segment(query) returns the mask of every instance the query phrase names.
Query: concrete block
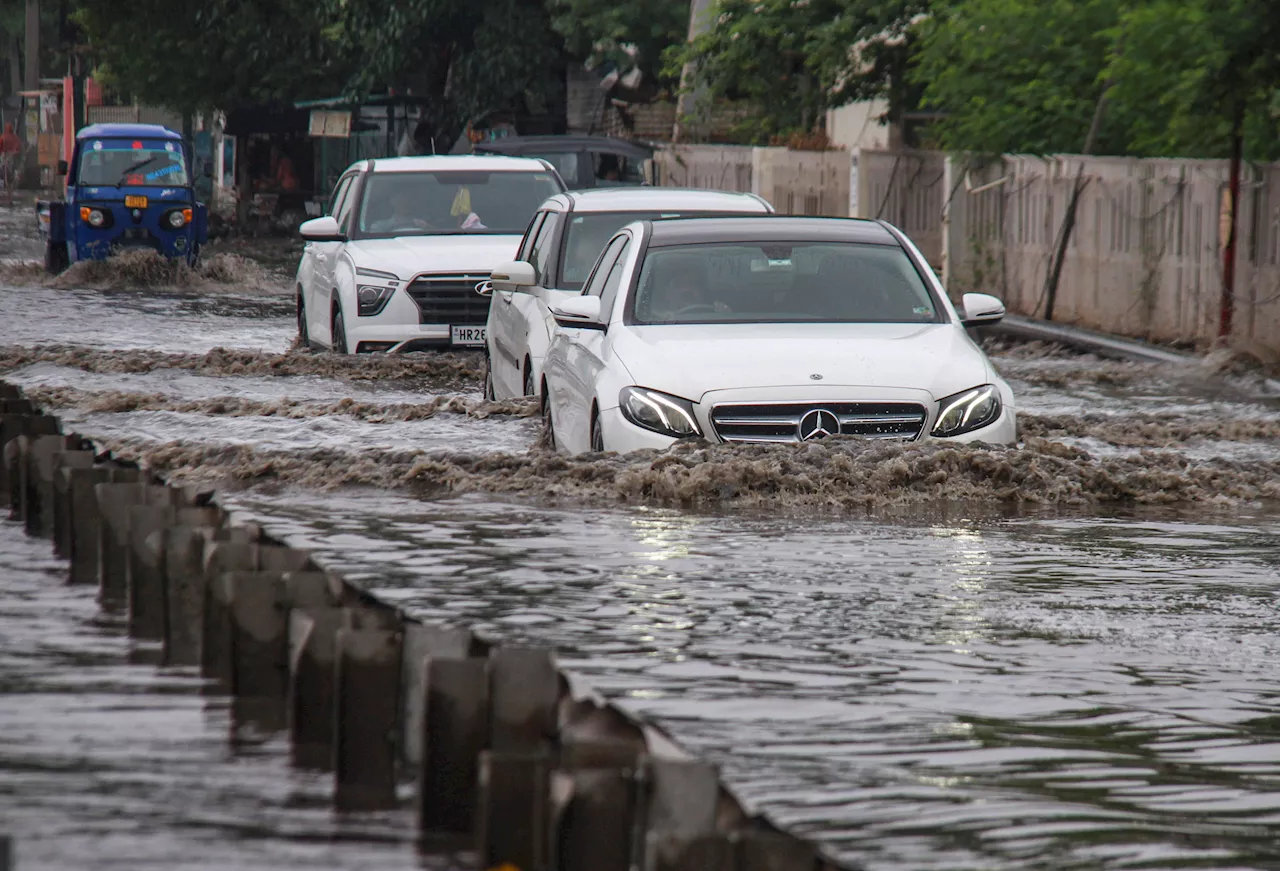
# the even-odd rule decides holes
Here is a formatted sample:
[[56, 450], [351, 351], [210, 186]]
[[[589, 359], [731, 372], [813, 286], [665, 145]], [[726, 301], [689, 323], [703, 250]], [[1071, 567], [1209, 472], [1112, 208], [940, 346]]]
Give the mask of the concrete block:
[[649, 832], [646, 842], [646, 856], [645, 871], [735, 871], [736, 846], [726, 835], [718, 834], [688, 835], [684, 836], [667, 833]]
[[423, 707], [423, 728], [420, 740], [422, 760], [419, 770], [419, 823], [424, 831], [468, 833], [475, 831], [480, 754], [486, 749], [489, 734], [488, 709], [488, 661], [483, 658], [433, 657], [424, 660]]
[[289, 683], [287, 693], [286, 717], [290, 733], [293, 763], [299, 767], [332, 771], [334, 758], [334, 731], [336, 707], [336, 666], [337, 634], [347, 623], [345, 612], [339, 608], [293, 609], [289, 615]]
[[173, 506], [179, 495], [168, 487], [138, 483], [108, 483], [95, 485], [94, 490], [101, 519], [99, 541], [99, 591], [103, 606], [109, 609], [122, 607], [127, 604], [129, 572], [130, 508], [140, 505]]
[[206, 543], [213, 530], [202, 526], [178, 525], [165, 531], [163, 541], [166, 587], [166, 605], [164, 631], [163, 662], [171, 666], [199, 666], [201, 662], [205, 599], [207, 594], [207, 577], [204, 571], [204, 555]]
[[12, 397], [0, 397], [0, 414], [30, 415], [34, 415], [40, 412], [30, 400], [14, 396]]
[[738, 871], [817, 871], [819, 860], [819, 855], [814, 845], [789, 835], [779, 833], [746, 831], [736, 835], [738, 857], [737, 862]]
[[20, 399], [24, 396], [22, 389], [18, 386], [5, 381], [0, 381], [0, 399]]
[[714, 832], [719, 793], [719, 778], [717, 766], [704, 762], [653, 758], [649, 765], [650, 790], [647, 817], [649, 830], [682, 837], [707, 834]]
[[507, 863], [522, 869], [541, 869], [547, 867], [549, 848], [549, 781], [552, 756], [547, 752], [529, 754], [486, 751], [480, 756], [477, 848], [483, 868], [492, 868]]
[[53, 536], [55, 555], [68, 560], [72, 552], [72, 507], [70, 501], [70, 472], [75, 469], [87, 470], [94, 466], [95, 456], [93, 450], [70, 450], [61, 454], [55, 470], [52, 490], [53, 500]]
[[203, 568], [205, 579], [205, 592], [201, 638], [201, 667], [203, 675], [211, 680], [205, 691], [214, 694], [230, 692], [232, 684], [231, 609], [231, 589], [226, 580], [228, 573], [238, 571], [255, 571], [259, 569], [257, 545], [237, 542], [206, 541]]
[[102, 520], [94, 488], [99, 484], [138, 482], [140, 475], [139, 470], [105, 466], [96, 466], [89, 469], [69, 468], [62, 473], [68, 478], [68, 505], [70, 529], [69, 582], [75, 584], [100, 584], [99, 558]]
[[26, 464], [22, 471], [26, 490], [24, 518], [27, 533], [34, 537], [53, 538], [55, 525], [55, 503], [54, 486], [57, 468], [64, 453], [79, 447], [80, 441], [79, 436], [45, 435], [32, 438], [26, 452]]
[[556, 719], [560, 690], [560, 679], [555, 666], [554, 652], [551, 648], [504, 646], [490, 651], [491, 734], [490, 747], [498, 753], [539, 753], [546, 749], [556, 732]]
[[621, 768], [584, 768], [570, 771], [558, 771], [553, 775], [551, 793], [554, 818], [550, 867], [558, 871], [630, 871], [636, 820], [637, 786], [633, 771]]
[[382, 810], [396, 807], [400, 676], [402, 657], [402, 633], [398, 631], [342, 629], [337, 634], [335, 757], [335, 803], [340, 810]]
[[233, 713], [236, 726], [251, 725], [261, 732], [268, 733], [282, 730], [286, 727], [285, 704], [289, 681], [288, 611], [283, 602], [283, 575], [278, 572], [259, 571], [255, 572], [231, 572], [224, 576], [230, 588], [231, 638], [231, 690], [234, 696]]
[[404, 621], [404, 631], [402, 677], [401, 745], [403, 753], [402, 763], [414, 770], [422, 761], [422, 748], [425, 673], [427, 657], [465, 659], [469, 653], [472, 636], [468, 629], [421, 624], [415, 621]]
[[15, 490], [17, 484], [16, 465], [18, 454], [16, 448], [12, 448], [12, 442], [21, 436], [57, 435], [60, 431], [58, 419], [40, 415], [12, 414], [0, 414], [0, 505], [9, 505], [11, 519], [22, 519], [22, 515], [13, 513]]
[[129, 633], [134, 637], [151, 640], [163, 640], [166, 605], [165, 599], [164, 552], [168, 528], [176, 523], [176, 509], [169, 505], [132, 505], [127, 508], [129, 545], [126, 551], [126, 596]]

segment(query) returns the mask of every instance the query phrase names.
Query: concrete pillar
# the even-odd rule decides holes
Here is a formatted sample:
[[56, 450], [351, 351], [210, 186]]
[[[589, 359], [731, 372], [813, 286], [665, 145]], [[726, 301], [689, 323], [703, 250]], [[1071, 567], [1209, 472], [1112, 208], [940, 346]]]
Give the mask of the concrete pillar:
[[546, 750], [536, 753], [511, 753], [487, 751], [481, 754], [479, 773], [479, 816], [477, 828], [477, 848], [483, 868], [491, 868], [507, 864], [520, 868], [544, 868], [547, 864], [549, 848], [549, 781], [552, 759]]
[[1, 415], [0, 420], [0, 452], [4, 458], [0, 464], [5, 504], [10, 506], [9, 519], [14, 520], [25, 520], [25, 488], [22, 470], [25, 465], [25, 447], [18, 444], [18, 439], [25, 437], [29, 440], [37, 437], [57, 435], [60, 431], [60, 421], [56, 418], [40, 415]]
[[644, 850], [646, 871], [679, 871], [696, 868], [733, 870], [732, 844], [716, 831], [716, 815], [719, 799], [719, 780], [717, 767], [703, 762], [654, 758], [650, 760], [648, 773], [650, 784], [646, 817], [648, 830]]
[[231, 589], [227, 581], [228, 573], [238, 571], [255, 571], [259, 568], [257, 545], [242, 542], [220, 541], [208, 541], [205, 545], [203, 568], [205, 593], [201, 634], [201, 673], [210, 680], [205, 691], [214, 695], [231, 691], [233, 676], [231, 638]]
[[179, 525], [166, 531], [163, 543], [167, 589], [164, 641], [164, 664], [171, 666], [200, 666], [204, 621], [204, 607], [207, 590], [207, 577], [204, 571], [205, 544], [213, 530], [204, 527]]
[[309, 608], [293, 610], [290, 614], [288, 635], [290, 668], [286, 714], [291, 739], [293, 763], [300, 767], [332, 771], [334, 756], [334, 731], [336, 704], [336, 635], [347, 623], [346, 613], [341, 608]]
[[627, 871], [631, 868], [636, 809], [636, 783], [634, 772], [627, 768], [593, 767], [556, 772], [553, 778], [551, 794], [559, 799], [553, 834], [551, 866], [559, 871]]
[[95, 489], [98, 484], [138, 482], [141, 473], [136, 469], [98, 466], [86, 469], [76, 468], [64, 469], [62, 473], [68, 480], [67, 493], [68, 524], [70, 528], [69, 582], [73, 584], [100, 584], [99, 556], [102, 520]]
[[727, 836], [720, 834], [710, 834], [683, 836], [651, 833], [649, 837], [645, 871], [735, 871], [735, 845]]
[[122, 608], [127, 605], [129, 584], [130, 507], [142, 505], [172, 506], [178, 503], [183, 494], [167, 487], [142, 483], [108, 483], [95, 485], [95, 493], [101, 516], [99, 560], [99, 592], [103, 606], [109, 610]]
[[55, 467], [52, 490], [53, 514], [53, 536], [55, 555], [65, 559], [70, 559], [72, 552], [72, 507], [70, 503], [70, 472], [75, 469], [87, 470], [93, 467], [95, 456], [93, 450], [70, 450], [61, 454]]
[[415, 770], [422, 760], [423, 721], [425, 704], [424, 690], [428, 657], [438, 658], [465, 659], [469, 654], [472, 642], [472, 633], [466, 629], [421, 624], [415, 621], [405, 621], [403, 641], [401, 735], [402, 763], [409, 769]]
[[780, 833], [747, 831], [737, 836], [737, 866], [740, 871], [816, 871], [819, 859], [816, 847], [793, 836]]
[[74, 435], [44, 435], [32, 439], [27, 457], [26, 472], [27, 503], [26, 526], [27, 534], [37, 537], [53, 539], [55, 535], [56, 519], [55, 485], [57, 470], [64, 456], [69, 452], [76, 454], [79, 461], [91, 466], [93, 458], [92, 452], [87, 452], [87, 459], [81, 454], [81, 437]]
[[547, 648], [507, 646], [493, 649], [490, 654], [491, 748], [500, 752], [539, 753], [548, 747], [556, 734], [556, 715], [560, 694], [560, 679], [555, 665], [553, 649]]
[[391, 809], [397, 806], [396, 792], [398, 747], [400, 675], [402, 656], [402, 632], [382, 629], [342, 629], [337, 635], [335, 758], [335, 801], [338, 809], [358, 811]]
[[460, 833], [469, 833], [475, 830], [480, 753], [487, 747], [489, 731], [488, 662], [485, 658], [428, 657], [425, 663], [423, 730], [421, 740], [422, 761], [419, 773], [419, 820], [422, 830]]

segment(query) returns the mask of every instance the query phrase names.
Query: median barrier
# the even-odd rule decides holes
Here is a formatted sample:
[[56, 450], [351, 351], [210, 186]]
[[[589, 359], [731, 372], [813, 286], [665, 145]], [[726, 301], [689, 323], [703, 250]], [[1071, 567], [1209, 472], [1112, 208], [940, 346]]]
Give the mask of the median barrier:
[[334, 805], [341, 812], [383, 811], [413, 804], [423, 851], [466, 838], [476, 869], [508, 867], [524, 871], [814, 871], [840, 868], [813, 847], [749, 813], [721, 783], [717, 767], [691, 758], [663, 732], [602, 699], [557, 665], [552, 648], [510, 644], [463, 627], [427, 625], [319, 566], [310, 554], [274, 539], [269, 532], [226, 511], [213, 495], [166, 485], [74, 436], [59, 433], [57, 418], [43, 416], [12, 386], [0, 382], [5, 485], [29, 531], [51, 537], [68, 562], [70, 583], [98, 583], [104, 608], [127, 607], [130, 634], [163, 644], [164, 664], [200, 668], [207, 692], [231, 696], [232, 738], [287, 733], [294, 766], [332, 772]]

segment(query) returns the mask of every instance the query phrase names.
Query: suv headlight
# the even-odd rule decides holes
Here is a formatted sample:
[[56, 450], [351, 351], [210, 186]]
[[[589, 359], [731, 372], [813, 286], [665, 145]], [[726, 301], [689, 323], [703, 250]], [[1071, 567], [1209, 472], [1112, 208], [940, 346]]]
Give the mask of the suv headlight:
[[701, 435], [694, 415], [693, 404], [688, 400], [649, 389], [637, 387], [624, 387], [619, 396], [621, 409], [627, 420], [639, 427], [671, 437], [680, 438]]
[[361, 285], [357, 287], [356, 291], [358, 306], [358, 316], [373, 316], [379, 314], [386, 305], [396, 288]]
[[940, 412], [932, 430], [932, 435], [938, 437], [952, 437], [968, 433], [988, 425], [997, 420], [1001, 412], [1001, 405], [997, 388], [993, 385], [982, 385], [945, 398], [939, 403]]

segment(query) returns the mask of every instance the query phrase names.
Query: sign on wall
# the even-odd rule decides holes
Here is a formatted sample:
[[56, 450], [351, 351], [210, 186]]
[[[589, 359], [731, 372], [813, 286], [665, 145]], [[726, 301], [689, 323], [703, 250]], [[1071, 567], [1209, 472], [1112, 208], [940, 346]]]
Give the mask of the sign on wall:
[[331, 111], [313, 110], [310, 114], [310, 123], [309, 132], [312, 137], [339, 138], [349, 138], [351, 125], [351, 111]]

